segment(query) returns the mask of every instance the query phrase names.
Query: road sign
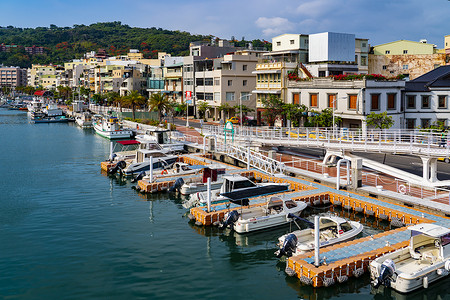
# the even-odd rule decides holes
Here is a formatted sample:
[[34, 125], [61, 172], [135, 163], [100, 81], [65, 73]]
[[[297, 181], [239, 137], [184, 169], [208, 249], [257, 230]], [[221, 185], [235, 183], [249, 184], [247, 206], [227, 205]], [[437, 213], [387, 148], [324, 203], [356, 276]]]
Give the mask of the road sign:
[[192, 100], [187, 100], [186, 103], [188, 104], [192, 104]]

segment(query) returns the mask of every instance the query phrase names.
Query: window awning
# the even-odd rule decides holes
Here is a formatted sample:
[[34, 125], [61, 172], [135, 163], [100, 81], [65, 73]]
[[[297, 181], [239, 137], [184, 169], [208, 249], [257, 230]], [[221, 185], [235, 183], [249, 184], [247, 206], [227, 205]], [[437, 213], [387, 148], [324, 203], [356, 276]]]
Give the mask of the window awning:
[[281, 90], [253, 90], [252, 93], [259, 94], [281, 94]]
[[278, 74], [276, 73], [280, 74], [281, 72], [282, 71], [278, 69], [275, 69], [271, 70], [260, 70], [252, 71], [252, 74]]

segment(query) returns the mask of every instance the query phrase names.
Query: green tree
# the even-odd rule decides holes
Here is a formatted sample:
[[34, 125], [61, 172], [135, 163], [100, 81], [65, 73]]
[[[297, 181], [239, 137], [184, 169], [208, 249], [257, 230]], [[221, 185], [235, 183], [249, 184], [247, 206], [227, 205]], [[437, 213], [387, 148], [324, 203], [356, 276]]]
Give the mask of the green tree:
[[235, 113], [235, 107], [231, 107], [228, 103], [223, 103], [225, 104], [222, 104], [217, 108], [220, 114], [222, 111], [225, 115], [224, 116], [225, 119], [229, 117], [230, 117], [231, 113], [233, 116]]
[[378, 129], [387, 129], [393, 126], [394, 122], [391, 116], [388, 116], [386, 111], [382, 113], [376, 113], [372, 112], [367, 116], [366, 121], [366, 122], [368, 126], [373, 126]]
[[212, 107], [205, 101], [203, 101], [199, 103], [197, 107], [198, 107], [199, 118], [201, 119], [205, 119], [206, 115], [206, 111], [210, 109]]
[[107, 100], [108, 105], [112, 105], [120, 102], [120, 94], [118, 92], [110, 91], [105, 94], [105, 96]]
[[291, 104], [284, 104], [282, 108], [283, 108], [283, 113], [289, 121], [290, 119], [291, 121], [293, 126], [297, 126], [304, 125], [304, 120], [307, 116], [308, 111], [308, 107], [304, 105], [289, 103]]
[[100, 105], [101, 104], [103, 103], [103, 98], [101, 94], [96, 93], [96, 94], [93, 95], [92, 99], [95, 103]]
[[281, 117], [283, 113], [283, 106], [284, 104], [282, 100], [277, 96], [272, 94], [268, 98], [262, 99], [262, 103], [265, 108], [265, 110], [263, 114], [267, 119], [269, 126], [273, 126], [276, 118], [280, 116]]
[[[316, 111], [311, 111], [311, 115], [308, 119], [308, 120], [313, 126], [320, 127], [332, 127], [333, 125], [333, 109], [331, 108], [326, 108], [320, 112]], [[337, 124], [341, 121], [341, 117], [335, 116], [335, 124]]]
[[170, 114], [172, 109], [173, 109], [173, 102], [168, 99], [167, 95], [165, 95], [161, 93], [154, 93], [156, 94], [152, 94], [149, 100], [149, 110], [151, 111], [156, 110], [158, 113], [160, 123], [162, 120], [164, 112], [165, 113]]
[[147, 99], [143, 96], [137, 91], [133, 90], [135, 91], [132, 91], [127, 95], [122, 98], [120, 102], [122, 104], [125, 106], [131, 107], [132, 111], [132, 118], [135, 119], [135, 111], [136, 107], [139, 107], [144, 105], [147, 103]]

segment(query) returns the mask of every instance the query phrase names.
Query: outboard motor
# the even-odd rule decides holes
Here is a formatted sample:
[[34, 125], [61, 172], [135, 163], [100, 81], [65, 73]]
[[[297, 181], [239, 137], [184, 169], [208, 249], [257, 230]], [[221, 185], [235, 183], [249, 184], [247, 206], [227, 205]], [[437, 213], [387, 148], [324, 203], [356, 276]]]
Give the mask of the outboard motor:
[[141, 171], [138, 175], [138, 176], [132, 179], [131, 182], [134, 183], [142, 179], [145, 175], [145, 171]]
[[223, 229], [229, 226], [230, 225], [232, 226], [239, 218], [239, 213], [235, 210], [228, 212], [225, 216], [225, 220], [220, 224], [219, 228], [222, 229]]
[[173, 186], [169, 188], [169, 192], [171, 192], [180, 191], [181, 187], [184, 183], [183, 177], [182, 179], [181, 177], [177, 179], [176, 180]]
[[124, 161], [119, 161], [114, 167], [110, 169], [108, 173], [112, 175], [116, 173], [116, 172], [125, 168], [126, 166], [126, 162]]
[[391, 280], [393, 275], [394, 275], [395, 270], [395, 266], [394, 262], [390, 259], [386, 259], [382, 264], [380, 268], [380, 274], [378, 278], [374, 280], [373, 284], [375, 288], [377, 288], [381, 285], [383, 285], [387, 287], [390, 287]]
[[277, 250], [275, 253], [277, 257], [277, 258], [281, 258], [284, 255], [288, 257], [291, 257], [294, 252], [295, 252], [298, 240], [297, 236], [295, 234], [291, 233], [292, 234], [288, 234], [285, 239], [281, 249]]

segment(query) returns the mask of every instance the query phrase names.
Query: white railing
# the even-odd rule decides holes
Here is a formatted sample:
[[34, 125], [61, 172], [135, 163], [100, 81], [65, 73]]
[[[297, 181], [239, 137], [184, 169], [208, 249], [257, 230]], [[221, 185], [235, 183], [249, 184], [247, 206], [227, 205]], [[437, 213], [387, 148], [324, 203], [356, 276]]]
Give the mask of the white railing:
[[[446, 136], [442, 137], [442, 133], [429, 130], [407, 130], [403, 129], [387, 130], [367, 130], [367, 131], [339, 128], [334, 129], [332, 128], [291, 128], [289, 127], [279, 128], [235, 126], [235, 134], [234, 138], [236, 141], [249, 140], [265, 145], [286, 146], [300, 146], [317, 147], [338, 150], [373, 152], [406, 153], [418, 155], [428, 155], [434, 157], [450, 157], [450, 136]], [[224, 135], [223, 126], [205, 125], [202, 131], [219, 136]]]

